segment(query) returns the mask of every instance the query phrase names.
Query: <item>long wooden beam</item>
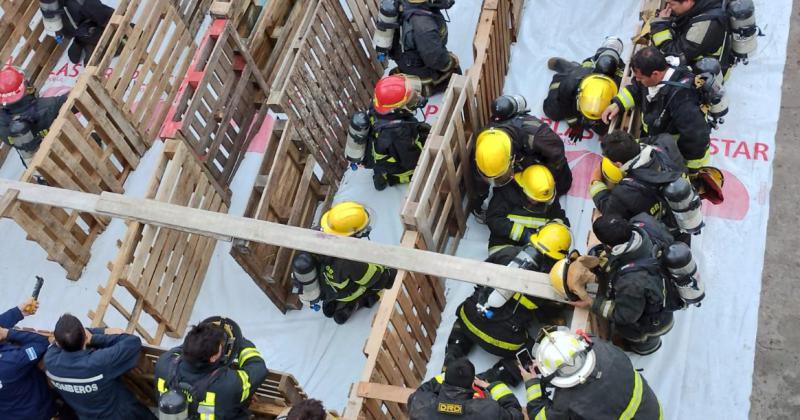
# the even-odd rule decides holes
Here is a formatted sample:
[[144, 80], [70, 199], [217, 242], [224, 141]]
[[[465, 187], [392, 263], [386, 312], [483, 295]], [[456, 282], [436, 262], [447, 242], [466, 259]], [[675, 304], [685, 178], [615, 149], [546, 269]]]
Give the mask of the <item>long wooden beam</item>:
[[16, 199], [23, 202], [68, 208], [83, 212], [141, 222], [227, 241], [241, 239], [358, 261], [375, 263], [399, 269], [515, 291], [551, 300], [562, 301], [551, 285], [547, 274], [540, 273], [427, 251], [392, 245], [388, 245], [360, 239], [330, 235], [318, 231], [192, 208], [146, 199], [138, 198], [107, 192], [98, 195], [10, 180], [0, 179], [0, 194], [17, 194]]

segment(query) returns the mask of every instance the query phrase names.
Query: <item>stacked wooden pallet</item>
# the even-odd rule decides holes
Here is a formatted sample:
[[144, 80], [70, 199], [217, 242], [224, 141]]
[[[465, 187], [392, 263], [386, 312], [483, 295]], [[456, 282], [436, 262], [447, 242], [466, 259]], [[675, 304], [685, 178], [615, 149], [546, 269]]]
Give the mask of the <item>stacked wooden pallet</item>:
[[[125, 181], [151, 143], [140, 135], [92, 72], [88, 71], [81, 76], [24, 175], [23, 180], [33, 182], [34, 174], [39, 174], [51, 185], [81, 191], [98, 193], [102, 191], [122, 192]], [[71, 210], [19, 204], [12, 209], [11, 216], [28, 234], [28, 239], [38, 242], [48, 253], [48, 258], [61, 264], [67, 271], [67, 277], [76, 281], [89, 258], [90, 248], [95, 238], [105, 227], [107, 220]]]
[[[164, 334], [174, 337], [182, 337], [204, 279], [216, 243], [215, 239], [137, 222], [130, 222], [124, 237], [120, 243], [118, 255], [109, 268], [111, 272], [107, 285], [98, 289], [101, 299], [97, 309], [89, 314], [93, 326], [104, 326], [108, 310], [114, 308], [127, 322], [127, 332], [136, 332], [151, 344], [160, 344]], [[206, 210], [225, 213], [228, 208], [227, 196], [197, 160], [182, 140], [167, 140], [144, 198]], [[133, 305], [127, 304], [120, 294], [119, 286], [123, 287], [133, 298]], [[155, 322], [155, 328], [149, 328], [142, 318], [142, 313], [147, 313]]]
[[[332, 199], [335, 189], [321, 180], [314, 172], [316, 161], [301, 144], [290, 139], [292, 121], [278, 120], [273, 127], [264, 157], [244, 214], [248, 217], [295, 226], [308, 227], [312, 225], [317, 208], [327, 206]], [[230, 253], [234, 258], [283, 313], [290, 309], [300, 309], [300, 303], [296, 295], [291, 294], [290, 263], [295, 251], [290, 249], [257, 242], [235, 241]]]
[[172, 138], [179, 132], [201, 160], [217, 182], [225, 188], [230, 184], [251, 140], [261, 128], [267, 113], [265, 104], [268, 89], [266, 84], [247, 51], [243, 46], [231, 22], [226, 19], [215, 19], [207, 31], [182, 82], [176, 104], [161, 133], [161, 137]]
[[[349, 118], [352, 113], [368, 106], [372, 89], [383, 70], [373, 66], [350, 24], [338, 0], [314, 0], [309, 3], [301, 36], [280, 60], [283, 64], [274, 71], [269, 103], [274, 112], [285, 114], [288, 120], [276, 120], [244, 217], [280, 222], [292, 226], [311, 227], [317, 208], [329, 205], [347, 165], [343, 152]], [[231, 251], [236, 260], [281, 310], [299, 309], [299, 300], [291, 293], [290, 264], [295, 250], [252, 242], [237, 241]], [[317, 166], [322, 169], [322, 176], [314, 172]]]

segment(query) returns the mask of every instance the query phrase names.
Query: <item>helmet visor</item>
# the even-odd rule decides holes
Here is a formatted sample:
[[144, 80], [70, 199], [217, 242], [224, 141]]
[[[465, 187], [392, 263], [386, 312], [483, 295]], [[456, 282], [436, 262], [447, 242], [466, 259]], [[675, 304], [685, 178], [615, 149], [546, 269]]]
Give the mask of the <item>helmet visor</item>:
[[486, 182], [492, 187], [501, 187], [509, 183], [513, 178], [513, 174], [512, 165], [509, 165], [508, 169], [503, 173], [497, 176], [493, 177], [487, 177], [481, 173], [481, 175]]

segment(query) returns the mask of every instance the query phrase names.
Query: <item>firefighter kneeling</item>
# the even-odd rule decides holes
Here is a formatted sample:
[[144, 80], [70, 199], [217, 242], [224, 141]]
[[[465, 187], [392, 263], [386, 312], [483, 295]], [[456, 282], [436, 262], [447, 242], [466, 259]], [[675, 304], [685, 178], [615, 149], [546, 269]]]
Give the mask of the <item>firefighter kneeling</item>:
[[[545, 332], [535, 351], [535, 363], [527, 369], [520, 368], [520, 372], [525, 379], [528, 415], [530, 419], [634, 419], [654, 420], [663, 418], [662, 409], [655, 394], [641, 374], [635, 370], [631, 362], [624, 352], [605, 341], [565, 331]], [[548, 397], [545, 387], [553, 387], [557, 390], [553, 398]]]
[[[299, 253], [293, 258], [293, 280], [301, 301], [310, 305], [313, 309], [318, 310], [320, 301], [325, 317], [332, 317], [337, 324], [344, 324], [358, 308], [363, 307], [371, 308], [379, 299], [383, 289], [390, 288], [397, 270], [376, 264], [353, 261], [328, 256]], [[323, 232], [335, 235], [359, 238], [369, 237], [370, 229], [370, 216], [364, 206], [358, 203], [347, 201], [335, 205], [322, 215], [320, 226]]]
[[400, 74], [382, 78], [376, 85], [372, 106], [365, 112], [356, 112], [351, 119], [345, 151], [346, 158], [354, 165], [361, 164], [374, 170], [373, 183], [378, 191], [397, 184], [409, 183], [430, 130], [430, 124], [417, 120], [415, 111], [425, 106], [428, 99], [422, 96], [419, 78]]
[[507, 385], [501, 382], [488, 383], [475, 377], [475, 368], [467, 358], [460, 358], [449, 362], [446, 366], [446, 372], [438, 375], [423, 384], [409, 397], [408, 404], [409, 416], [411, 420], [422, 420], [447, 419], [455, 416], [464, 420], [522, 420], [523, 416], [519, 402]]
[[[448, 339], [445, 358], [445, 365], [452, 360], [467, 356], [476, 343], [487, 352], [504, 358], [493, 367], [478, 376], [489, 382], [500, 380], [512, 386], [518, 385], [522, 378], [517, 374], [515, 355], [518, 351], [533, 346], [528, 330], [538, 321], [540, 325], [549, 324], [554, 315], [554, 304], [544, 300], [515, 292], [483, 286], [477, 286], [473, 294], [464, 301], [456, 310], [457, 319]], [[529, 245], [505, 248], [488, 257], [487, 262], [505, 265], [543, 273], [549, 272], [553, 264], [565, 257], [571, 245], [571, 235], [569, 229], [562, 224], [555, 222], [546, 225], [531, 235]]]
[[8, 144], [16, 150], [26, 169], [41, 144], [51, 125], [58, 115], [60, 108], [66, 101], [68, 94], [52, 97], [39, 97], [36, 91], [26, 79], [23, 71], [18, 67], [7, 65], [0, 69], [0, 122], [0, 140]]
[[156, 383], [159, 396], [159, 420], [182, 420], [190, 418], [209, 419], [249, 419], [248, 407], [252, 395], [267, 377], [268, 372], [264, 359], [253, 343], [242, 336], [239, 326], [231, 320], [220, 317], [212, 317], [203, 321], [189, 331], [182, 346], [174, 348], [160, 356], [155, 368]]

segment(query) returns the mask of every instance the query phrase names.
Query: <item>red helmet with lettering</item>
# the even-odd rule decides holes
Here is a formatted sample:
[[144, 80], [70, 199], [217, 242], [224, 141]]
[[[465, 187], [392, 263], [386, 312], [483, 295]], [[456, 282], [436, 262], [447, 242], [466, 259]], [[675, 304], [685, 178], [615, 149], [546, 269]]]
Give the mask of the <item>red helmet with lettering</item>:
[[381, 114], [387, 114], [397, 109], [403, 108], [412, 109], [419, 104], [420, 96], [418, 91], [415, 87], [414, 78], [401, 74], [400, 74], [385, 77], [378, 81], [375, 87], [374, 94], [373, 103], [375, 111]]
[[12, 104], [20, 100], [25, 94], [26, 88], [25, 75], [18, 67], [7, 65], [0, 69], [0, 105], [5, 106]]

